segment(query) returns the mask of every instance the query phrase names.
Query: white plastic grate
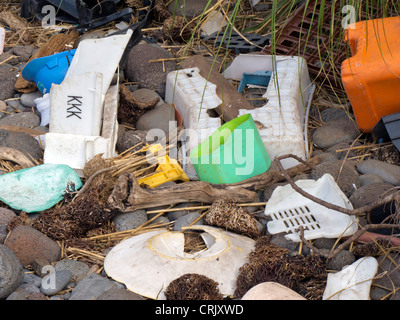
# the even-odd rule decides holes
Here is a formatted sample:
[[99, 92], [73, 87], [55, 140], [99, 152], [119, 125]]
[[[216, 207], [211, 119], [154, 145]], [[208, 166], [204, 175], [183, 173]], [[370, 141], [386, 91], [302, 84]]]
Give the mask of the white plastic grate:
[[[304, 230], [304, 236], [307, 240], [325, 237], [326, 238], [335, 238], [341, 236], [348, 236], [353, 234], [358, 230], [357, 219], [353, 216], [348, 215], [335, 210], [329, 209], [303, 196], [297, 192], [288, 184], [284, 186], [276, 188], [271, 197], [267, 203], [264, 214], [272, 220], [267, 223], [268, 230], [271, 234], [275, 234], [283, 232], [288, 233], [285, 237], [293, 241], [300, 241], [299, 232], [301, 226]], [[352, 205], [338, 186], [331, 175], [326, 174], [318, 180], [299, 180], [296, 183], [301, 189], [316, 197], [325, 201], [348, 209], [352, 209]]]

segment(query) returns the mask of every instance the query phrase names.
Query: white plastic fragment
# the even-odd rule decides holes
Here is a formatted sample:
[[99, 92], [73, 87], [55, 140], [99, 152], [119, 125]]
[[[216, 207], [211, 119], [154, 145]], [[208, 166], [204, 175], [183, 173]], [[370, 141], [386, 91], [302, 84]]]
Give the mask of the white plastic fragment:
[[325, 300], [370, 300], [370, 288], [374, 277], [378, 270], [378, 261], [373, 257], [363, 257], [354, 262], [354, 263], [343, 268], [340, 272], [328, 274], [326, 287], [322, 299]]
[[110, 86], [105, 99], [103, 120], [100, 136], [57, 133], [46, 133], [46, 146], [44, 154], [44, 163], [52, 163], [67, 164], [77, 171], [78, 174], [82, 176], [82, 171], [86, 162], [98, 154], [102, 154], [105, 158], [117, 156], [115, 149], [118, 133], [118, 122], [117, 118], [118, 106], [118, 98], [119, 90], [117, 85]]
[[207, 276], [217, 282], [221, 293], [228, 296], [233, 295], [236, 285], [236, 280], [240, 267], [248, 261], [248, 255], [254, 248], [254, 240], [244, 236], [213, 227], [197, 225], [189, 228], [192, 230], [205, 231], [208, 249], [194, 253], [184, 253], [184, 233], [178, 231], [160, 230], [147, 232], [127, 239], [115, 246], [107, 255], [104, 262], [104, 268], [107, 274], [115, 280], [124, 283], [128, 289], [143, 296], [153, 299], [165, 300], [164, 291], [172, 281], [187, 273], [195, 273]]
[[36, 104], [36, 109], [40, 112], [41, 116], [41, 121], [40, 125], [43, 126], [47, 126], [50, 122], [50, 95], [51, 94], [47, 93], [41, 97], [34, 100], [35, 106]]
[[[267, 223], [268, 231], [272, 234], [277, 234], [282, 232], [289, 233], [284, 237], [296, 242], [300, 242], [299, 231], [301, 225], [304, 229], [304, 238], [308, 240], [319, 238], [336, 238], [342, 236], [349, 236], [355, 233], [358, 228], [356, 216], [345, 214], [335, 210], [330, 209], [311, 200], [303, 196], [288, 184], [284, 186], [280, 186], [275, 189], [266, 205], [264, 214], [272, 220]], [[296, 181], [296, 185], [306, 192], [329, 203], [339, 206], [343, 208], [352, 209], [352, 205], [345, 195], [340, 189], [330, 174], [324, 174], [319, 180], [300, 180]]]
[[201, 28], [200, 26], [203, 35], [210, 35], [219, 30], [220, 30], [227, 25], [227, 22], [223, 15], [218, 11], [213, 11], [207, 16], [206, 20], [202, 23]]
[[0, 28], [0, 55], [2, 54], [4, 49], [5, 35], [5, 29], [1, 27]]
[[221, 119], [218, 117], [210, 117], [208, 111], [218, 107], [223, 101], [216, 95], [216, 85], [208, 81], [200, 75], [198, 67], [194, 67], [171, 72], [167, 76], [165, 101], [170, 104], [174, 104], [182, 116], [184, 128], [184, 142], [182, 147], [183, 169], [190, 179], [198, 179], [196, 172], [189, 158], [190, 151], [206, 139], [216, 130], [221, 126]]
[[[307, 139], [306, 134], [307, 108], [309, 107], [313, 94], [315, 86], [311, 81], [308, 72], [307, 64], [304, 58], [293, 56], [275, 56], [256, 54], [240, 54], [224, 72], [224, 77], [228, 79], [241, 80], [244, 72], [253, 73], [259, 71], [272, 71], [272, 75], [267, 90], [263, 96], [268, 100], [267, 104], [261, 107], [251, 110], [239, 109], [239, 115], [250, 113], [255, 121], [259, 121], [262, 125], [259, 131], [270, 158], [273, 159], [277, 156], [288, 154], [294, 154], [305, 160], [307, 157], [306, 143]], [[288, 168], [298, 164], [298, 161], [292, 158], [288, 158], [281, 161], [284, 168]]]

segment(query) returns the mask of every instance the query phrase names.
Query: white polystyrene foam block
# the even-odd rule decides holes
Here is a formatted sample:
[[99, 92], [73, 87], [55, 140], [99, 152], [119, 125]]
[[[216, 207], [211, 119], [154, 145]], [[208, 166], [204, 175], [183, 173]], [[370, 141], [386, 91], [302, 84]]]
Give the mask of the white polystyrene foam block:
[[5, 39], [5, 29], [1, 27], [0, 28], [0, 56], [3, 52]]
[[[268, 100], [267, 104], [259, 108], [253, 110], [239, 109], [239, 115], [251, 114], [254, 120], [260, 122], [262, 126], [259, 131], [267, 151], [272, 160], [277, 156], [288, 154], [293, 154], [305, 160], [307, 157], [305, 138], [306, 109], [312, 98], [314, 86], [312, 84], [309, 77], [306, 61], [302, 57], [286, 56], [272, 56], [256, 54], [240, 54], [232, 63], [230, 67], [225, 70], [224, 75], [227, 79], [241, 80], [244, 72], [253, 73], [259, 71], [272, 71], [272, 75], [267, 90], [263, 96]], [[281, 161], [284, 168], [288, 168], [298, 164], [298, 161], [292, 158], [288, 158]]]
[[372, 282], [378, 270], [378, 263], [375, 257], [362, 257], [350, 265], [346, 266], [340, 271], [336, 273], [328, 273], [327, 282], [325, 290], [322, 299], [325, 300], [370, 300], [370, 290]]
[[[267, 223], [268, 232], [272, 234], [277, 234], [283, 232], [287, 233], [286, 238], [296, 242], [300, 242], [299, 228], [303, 226], [304, 232], [304, 238], [310, 240], [320, 238], [337, 238], [343, 236], [349, 236], [355, 233], [358, 228], [356, 217], [330, 209], [303, 196], [292, 188], [290, 184], [284, 186], [280, 186], [275, 189], [266, 205], [264, 214], [272, 220]], [[300, 180], [296, 181], [296, 185], [304, 191], [322, 200], [346, 209], [353, 209], [352, 205], [345, 195], [340, 189], [330, 174], [326, 174], [317, 180]]]

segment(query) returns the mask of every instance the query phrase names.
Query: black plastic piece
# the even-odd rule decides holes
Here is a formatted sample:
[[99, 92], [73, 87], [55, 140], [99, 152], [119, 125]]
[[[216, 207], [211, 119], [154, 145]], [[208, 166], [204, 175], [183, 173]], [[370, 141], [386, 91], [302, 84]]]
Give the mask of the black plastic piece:
[[400, 151], [400, 112], [396, 113], [382, 117], [381, 119], [374, 128], [372, 132], [378, 139], [382, 139], [383, 142], [391, 141], [396, 148]]
[[[233, 31], [230, 36], [228, 31], [225, 36], [223, 31], [218, 31], [208, 36], [200, 36], [205, 41], [211, 41], [215, 43], [215, 46], [219, 46], [221, 42], [228, 49], [234, 50], [236, 54], [256, 51], [260, 51], [264, 46], [269, 45], [270, 41], [270, 35], [262, 36], [257, 34], [253, 34], [243, 33], [243, 37], [239, 34]], [[250, 41], [251, 43], [247, 42]]]

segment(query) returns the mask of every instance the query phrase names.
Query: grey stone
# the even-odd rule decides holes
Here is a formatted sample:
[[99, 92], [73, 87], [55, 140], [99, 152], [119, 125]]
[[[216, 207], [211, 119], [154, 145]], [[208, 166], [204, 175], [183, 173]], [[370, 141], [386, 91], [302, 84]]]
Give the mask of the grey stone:
[[27, 128], [32, 128], [36, 127], [40, 125], [40, 117], [34, 113], [32, 112], [21, 112], [17, 113], [11, 114], [5, 117], [0, 120], [0, 125], [8, 125], [19, 126]]
[[3, 244], [6, 238], [8, 233], [7, 229], [7, 225], [3, 224], [0, 224], [0, 244]]
[[266, 202], [271, 198], [273, 192], [277, 187], [287, 185], [285, 184], [289, 184], [286, 182], [277, 182], [279, 183], [274, 183], [266, 187], [266, 188], [263, 193], [263, 201]]
[[322, 111], [321, 112], [321, 119], [323, 122], [327, 122], [333, 120], [337, 120], [342, 118], [346, 118], [349, 116], [345, 109], [339, 108], [333, 108], [329, 107], [331, 108], [327, 108]]
[[378, 265], [378, 269], [377, 274], [382, 274], [382, 276], [374, 278], [372, 283], [372, 287], [376, 286], [382, 288], [388, 288], [385, 296], [388, 295], [388, 299], [393, 300], [400, 300], [400, 293], [397, 289], [393, 295], [393, 288], [398, 288], [400, 285], [400, 271], [398, 267], [400, 260], [398, 254], [393, 253], [389, 253], [388, 256], [384, 255], [377, 257]]
[[70, 259], [65, 259], [58, 261], [55, 265], [55, 271], [67, 270], [71, 272], [73, 277], [77, 277], [81, 275], [85, 275], [89, 270], [89, 266], [85, 263], [84, 262]]
[[[341, 250], [338, 254], [327, 262], [327, 269], [330, 270], [340, 271], [344, 267], [348, 265], [350, 265], [356, 260], [355, 257], [353, 253], [347, 250]], [[329, 249], [322, 249], [321, 251], [327, 250], [325, 251], [329, 253]]]
[[107, 278], [103, 277], [96, 273], [94, 273], [87, 276], [80, 281], [76, 286], [72, 292], [71, 296], [68, 300], [92, 300], [96, 299], [104, 293], [109, 290], [117, 287], [115, 283]]
[[69, 270], [61, 270], [53, 272], [47, 275], [43, 278], [41, 283], [40, 290], [43, 294], [48, 295], [54, 295], [63, 290], [70, 281], [71, 280], [73, 275], [72, 274]]
[[7, 208], [1, 207], [0, 208], [0, 225], [3, 224], [7, 224], [13, 219], [17, 217], [17, 216], [14, 211], [11, 210]]
[[[146, 142], [146, 138], [147, 132], [142, 130], [129, 130], [124, 132], [119, 136], [117, 141], [116, 148], [119, 153], [121, 153], [133, 147], [139, 143], [142, 142]], [[141, 144], [136, 148], [132, 149], [132, 152], [137, 151], [137, 150], [142, 148], [144, 146]]]
[[24, 274], [22, 266], [18, 258], [10, 249], [3, 245], [0, 245], [0, 299], [8, 297], [12, 292], [16, 290], [24, 278]]
[[395, 165], [391, 164], [381, 161], [372, 159], [368, 159], [358, 163], [357, 168], [358, 171], [363, 174], [375, 174], [379, 176], [386, 182], [396, 186], [400, 185], [400, 166]]
[[39, 287], [41, 284], [42, 278], [36, 274], [30, 273], [25, 272], [24, 275], [23, 279], [21, 283], [22, 284], [31, 284], [37, 287]]
[[[189, 213], [189, 211], [187, 210], [177, 210], [175, 211], [169, 211], [166, 215], [169, 221], [174, 221], [183, 216]], [[202, 203], [197, 203], [190, 202], [186, 203], [180, 203], [176, 205], [175, 205], [173, 209], [181, 209], [187, 207], [196, 206], [200, 206], [201, 204]]]
[[359, 132], [354, 123], [350, 119], [346, 118], [340, 118], [342, 119], [332, 120], [327, 122], [320, 127], [316, 129], [312, 136], [314, 144], [317, 148], [322, 149], [328, 148], [344, 141], [349, 140], [353, 140], [357, 138], [359, 134]]
[[129, 52], [125, 70], [128, 80], [134, 82], [138, 82], [142, 88], [146, 88], [154, 90], [163, 98], [165, 97], [165, 92], [166, 78], [169, 72], [176, 70], [176, 63], [173, 61], [166, 61], [163, 63], [152, 63], [148, 61], [153, 60], [167, 58], [172, 58], [171, 54], [157, 45], [153, 45], [145, 43], [140, 43], [132, 48]]
[[6, 299], [7, 300], [27, 300], [28, 295], [29, 295], [25, 290], [21, 288], [17, 288], [16, 290], [9, 295]]
[[13, 97], [15, 92], [14, 87], [17, 77], [18, 72], [14, 70], [13, 69], [11, 65], [7, 64], [2, 64], [4, 65], [0, 65], [0, 100], [3, 100], [8, 99]]
[[119, 231], [123, 231], [137, 228], [138, 227], [144, 223], [148, 221], [148, 219], [147, 214], [145, 210], [135, 210], [137, 211], [129, 212], [119, 213], [112, 219], [114, 223]]
[[39, 91], [34, 91], [36, 92], [28, 93], [21, 94], [20, 101], [25, 107], [32, 108], [36, 107], [34, 100], [38, 98], [40, 98], [44, 95]]
[[311, 172], [312, 178], [316, 180], [322, 177], [325, 173], [331, 174], [334, 180], [335, 180], [339, 187], [347, 197], [350, 197], [354, 191], [358, 189], [361, 185], [357, 171], [353, 167], [352, 165], [347, 163], [347, 160], [343, 166], [343, 161], [339, 160], [334, 162], [325, 162], [321, 163], [314, 168]]
[[20, 151], [30, 158], [30, 155], [33, 159], [38, 160], [42, 158], [42, 151], [39, 142], [29, 134], [21, 132], [11, 132], [6, 130], [0, 129], [0, 147], [5, 147], [12, 148], [16, 149]]
[[370, 184], [379, 183], [383, 183], [384, 181], [381, 177], [375, 174], [364, 174], [359, 177], [360, 179], [361, 186], [365, 186]]
[[169, 104], [165, 103], [155, 107], [154, 109], [148, 111], [142, 115], [139, 119], [136, 124], [136, 128], [139, 130], [145, 130], [147, 131], [153, 129], [161, 129], [167, 136], [170, 128], [170, 121], [175, 121], [175, 112], [173, 106]]
[[126, 289], [120, 288], [113, 288], [101, 294], [97, 299], [98, 300], [143, 300], [145, 299], [141, 296], [133, 292]]
[[21, 62], [27, 62], [32, 55], [35, 48], [32, 46], [27, 45], [21, 46], [23, 45], [19, 45], [14, 47], [10, 50], [14, 55], [18, 56], [18, 61]]
[[279, 247], [285, 248], [291, 251], [295, 251], [297, 249], [298, 245], [297, 243], [291, 240], [289, 240], [285, 238], [285, 234], [276, 234], [271, 236], [270, 242]]
[[[333, 154], [340, 160], [351, 158], [357, 156], [357, 155], [356, 151], [349, 149], [352, 147], [356, 147], [361, 145], [362, 144], [357, 141], [355, 143], [354, 144], [352, 140], [347, 140], [334, 145], [330, 147], [325, 151]], [[342, 150], [344, 149], [348, 149], [350, 150], [339, 151], [337, 150]]]
[[335, 244], [336, 243], [336, 239], [328, 238], [319, 238], [314, 240], [313, 245], [318, 249], [332, 249], [332, 248]]
[[[193, 223], [200, 215], [200, 213], [196, 212], [192, 212], [194, 213], [189, 213], [185, 215], [178, 218], [175, 222], [173, 230], [176, 231], [182, 231], [182, 228], [186, 227]], [[204, 223], [204, 218], [202, 218], [193, 225], [203, 225]]]

